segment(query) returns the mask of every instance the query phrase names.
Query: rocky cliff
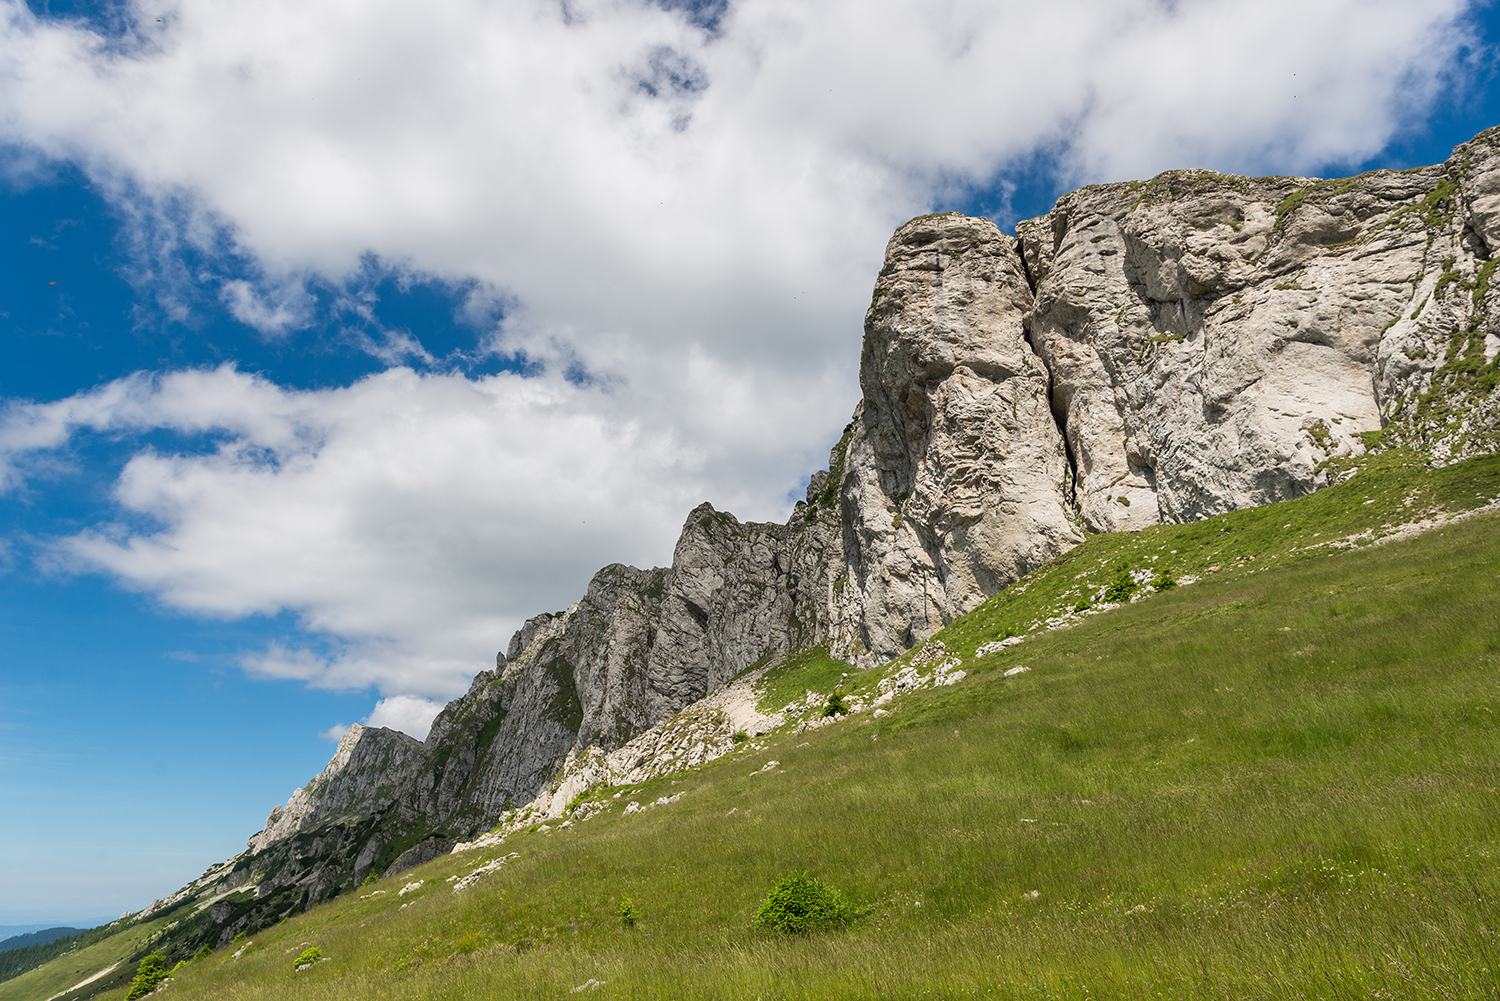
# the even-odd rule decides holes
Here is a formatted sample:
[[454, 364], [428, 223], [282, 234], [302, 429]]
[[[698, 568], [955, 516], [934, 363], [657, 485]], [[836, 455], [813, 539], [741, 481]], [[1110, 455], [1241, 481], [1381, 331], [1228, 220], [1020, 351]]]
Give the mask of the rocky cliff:
[[672, 742], [661, 724], [745, 671], [816, 643], [862, 668], [889, 661], [1085, 536], [1193, 519], [1306, 494], [1327, 484], [1348, 457], [1385, 443], [1418, 447], [1438, 463], [1500, 448], [1500, 331], [1491, 284], [1500, 245], [1500, 130], [1490, 130], [1437, 166], [1336, 180], [1237, 177], [1198, 170], [1168, 172], [1149, 181], [1090, 186], [1063, 197], [1050, 215], [1022, 223], [1012, 239], [987, 220], [951, 214], [914, 218], [892, 236], [866, 317], [859, 402], [852, 421], [786, 524], [743, 523], [705, 503], [689, 514], [669, 568], [605, 567], [571, 608], [529, 620], [465, 695], [444, 709], [424, 744], [388, 731], [352, 727], [326, 771], [271, 815], [247, 852], [181, 892], [224, 900], [204, 937], [222, 939], [383, 873], [420, 863], [492, 824], [504, 809], [565, 794], [578, 775], [644, 768], [641, 757]]

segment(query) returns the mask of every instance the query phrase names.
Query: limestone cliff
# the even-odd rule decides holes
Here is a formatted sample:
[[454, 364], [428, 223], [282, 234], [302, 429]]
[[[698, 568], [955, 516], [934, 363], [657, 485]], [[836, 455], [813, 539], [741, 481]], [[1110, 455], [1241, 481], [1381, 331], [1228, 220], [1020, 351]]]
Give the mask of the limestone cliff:
[[860, 374], [863, 399], [847, 442], [840, 492], [848, 586], [837, 596], [841, 617], [859, 625], [835, 644], [835, 653], [866, 667], [896, 656], [1083, 538], [1069, 515], [1064, 444], [1049, 410], [1047, 370], [1026, 339], [1024, 326], [1034, 300], [1014, 244], [988, 220], [943, 215], [912, 220], [892, 237], [866, 318]]
[[1444, 165], [1406, 172], [1378, 171], [1341, 181], [1232, 177], [1204, 171], [1176, 171], [1143, 183], [1097, 185], [1065, 196], [1050, 216], [1021, 225], [1027, 265], [1039, 282], [1028, 335], [1053, 376], [1053, 403], [1077, 471], [1072, 500], [1089, 530], [1110, 531], [1192, 519], [1305, 494], [1327, 483], [1329, 458], [1364, 449], [1362, 436], [1389, 426], [1392, 436], [1423, 444], [1443, 459], [1496, 448], [1493, 385], [1475, 374], [1494, 358], [1496, 342], [1488, 295], [1492, 217], [1495, 148], [1492, 134], [1465, 145]]
[[668, 568], [605, 567], [569, 609], [530, 618], [465, 695], [444, 708], [423, 744], [389, 731], [352, 727], [325, 772], [273, 812], [247, 852], [181, 892], [214, 897], [214, 932], [221, 940], [354, 886], [368, 875], [410, 867], [489, 827], [507, 807], [570, 795], [562, 771], [635, 774], [658, 741], [641, 736], [748, 669], [817, 643], [861, 667], [888, 661], [1093, 532], [1184, 521], [1306, 494], [1327, 484], [1342, 460], [1382, 441], [1419, 447], [1438, 463], [1500, 448], [1500, 330], [1491, 283], [1500, 247], [1500, 130], [1490, 130], [1437, 166], [1336, 180], [1237, 177], [1193, 169], [1075, 191], [1008, 238], [991, 221], [952, 214], [914, 218], [892, 236], [867, 314], [855, 416], [786, 524], [743, 523], [705, 503], [689, 514]]

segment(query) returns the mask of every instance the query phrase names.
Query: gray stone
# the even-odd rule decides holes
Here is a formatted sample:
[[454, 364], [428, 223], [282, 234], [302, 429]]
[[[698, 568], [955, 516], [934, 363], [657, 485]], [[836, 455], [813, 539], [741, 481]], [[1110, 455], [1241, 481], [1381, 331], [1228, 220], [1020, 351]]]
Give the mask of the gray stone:
[[1048, 372], [1025, 339], [1024, 324], [1033, 296], [1014, 244], [989, 221], [951, 214], [915, 219], [899, 229], [890, 242], [869, 310], [861, 362], [862, 402], [849, 440], [841, 491], [848, 584], [836, 598], [840, 618], [857, 622], [857, 632], [835, 644], [835, 654], [864, 666], [881, 663], [912, 647], [1015, 580], [1083, 540], [1070, 518], [1066, 490], [1067, 462], [1060, 433], [1048, 406]]

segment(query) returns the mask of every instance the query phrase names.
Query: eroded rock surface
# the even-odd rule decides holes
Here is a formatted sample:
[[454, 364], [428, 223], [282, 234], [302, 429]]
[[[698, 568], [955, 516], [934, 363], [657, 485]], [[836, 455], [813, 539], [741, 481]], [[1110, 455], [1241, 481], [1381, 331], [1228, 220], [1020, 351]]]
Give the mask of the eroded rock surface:
[[305, 786], [294, 791], [287, 804], [273, 808], [262, 831], [251, 837], [247, 842], [253, 852], [258, 854], [273, 843], [291, 836], [303, 829], [317, 826], [331, 821], [379, 813], [389, 807], [412, 776], [421, 757], [422, 743], [405, 734], [385, 728], [373, 728], [354, 723], [342, 736], [335, 754], [323, 771]]
[[1092, 186], [1065, 196], [1051, 215], [1020, 226], [1029, 268], [1040, 277], [1028, 335], [1053, 376], [1053, 399], [1077, 473], [1072, 500], [1090, 530], [1108, 531], [1190, 520], [1303, 495], [1328, 483], [1328, 459], [1363, 451], [1367, 433], [1383, 431], [1426, 448], [1440, 461], [1497, 448], [1493, 383], [1476, 371], [1495, 357], [1488, 252], [1500, 212], [1500, 160], [1492, 131], [1463, 146], [1443, 165], [1402, 172], [1376, 171], [1350, 179], [1243, 178], [1202, 171], [1174, 171], [1148, 181]]
[[835, 654], [867, 667], [900, 654], [1020, 577], [1083, 540], [1069, 516], [1066, 453], [1048, 403], [1049, 375], [1025, 338], [1024, 322], [1034, 300], [1016, 248], [990, 221], [952, 214], [913, 219], [892, 236], [866, 319], [860, 375], [863, 398], [849, 437], [841, 490], [847, 584], [836, 597], [842, 616], [857, 621], [857, 630], [834, 647]]

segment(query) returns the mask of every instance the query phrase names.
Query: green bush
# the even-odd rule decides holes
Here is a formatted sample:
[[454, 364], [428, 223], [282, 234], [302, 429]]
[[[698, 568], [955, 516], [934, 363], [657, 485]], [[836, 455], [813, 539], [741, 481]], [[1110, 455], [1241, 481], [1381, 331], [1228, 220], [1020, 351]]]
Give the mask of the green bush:
[[297, 958], [294, 962], [294, 971], [299, 971], [304, 968], [312, 966], [323, 958], [321, 949], [315, 946], [313, 946], [304, 950]]
[[213, 951], [212, 947], [205, 943], [193, 956], [191, 961], [196, 962], [211, 955]]
[[838, 891], [810, 875], [799, 873], [779, 880], [755, 914], [754, 925], [793, 934], [803, 934], [845, 924], [850, 916], [851, 908]]
[[1152, 581], [1152, 586], [1153, 590], [1160, 592], [1172, 589], [1179, 585], [1168, 569], [1162, 568], [1156, 575]]
[[639, 912], [631, 899], [627, 897], [621, 900], [617, 909], [617, 913], [624, 927], [629, 928], [635, 925], [639, 917]]
[[732, 740], [734, 744], [738, 744], [743, 743], [749, 740], [749, 734], [745, 731], [741, 730], [733, 733], [732, 736]]
[[832, 717], [847, 714], [849, 710], [842, 693], [835, 691], [828, 697], [823, 714], [824, 717]]
[[1106, 602], [1121, 604], [1127, 602], [1136, 591], [1138, 586], [1128, 568], [1122, 568], [1108, 586], [1103, 596]]
[[132, 980], [126, 1001], [136, 1001], [155, 990], [167, 978], [166, 961], [165, 956], [159, 952], [153, 952], [142, 959]]

